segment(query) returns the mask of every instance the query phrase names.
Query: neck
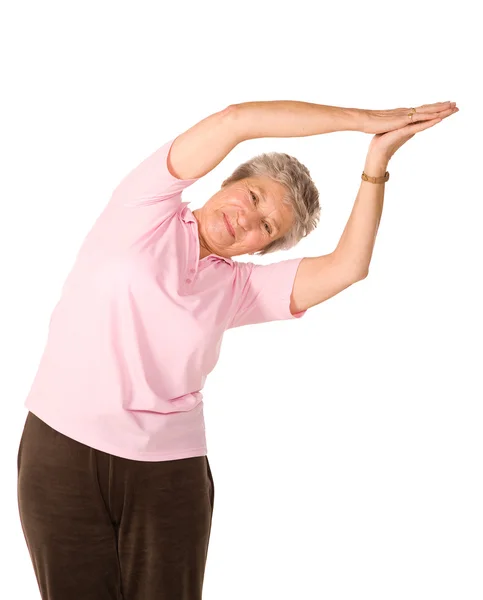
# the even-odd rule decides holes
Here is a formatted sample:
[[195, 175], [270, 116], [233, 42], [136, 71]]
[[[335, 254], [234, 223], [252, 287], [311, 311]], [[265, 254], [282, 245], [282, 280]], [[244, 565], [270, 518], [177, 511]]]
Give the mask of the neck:
[[199, 209], [197, 209], [193, 211], [192, 212], [197, 222], [198, 235], [199, 239], [200, 251], [200, 259], [204, 258], [212, 253], [205, 242], [201, 233], [201, 229], [200, 220], [198, 219], [198, 215]]
[[205, 247], [203, 245], [200, 239], [200, 259], [204, 258], [209, 255], [212, 253]]
[[197, 214], [195, 214], [199, 212], [199, 209], [195, 209], [197, 210], [192, 211], [193, 215], [194, 215], [197, 222], [198, 228], [197, 226], [200, 249], [200, 254], [199, 256], [200, 260], [210, 255], [216, 253], [211, 250], [201, 234], [201, 230], [200, 221]]

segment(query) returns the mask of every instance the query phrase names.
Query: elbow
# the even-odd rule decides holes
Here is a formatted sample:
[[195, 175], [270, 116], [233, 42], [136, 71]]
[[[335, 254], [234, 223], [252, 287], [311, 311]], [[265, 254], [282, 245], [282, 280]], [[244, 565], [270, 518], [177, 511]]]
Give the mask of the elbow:
[[221, 111], [220, 112], [221, 115], [230, 117], [234, 116], [234, 114], [238, 112], [237, 107], [238, 109], [238, 104], [233, 104], [229, 105]]
[[368, 277], [369, 271], [369, 264], [367, 264], [361, 263], [363, 264], [358, 264], [356, 268], [353, 269], [353, 273], [355, 273], [355, 282], [360, 281]]
[[353, 278], [352, 277], [354, 283], [366, 279], [369, 273], [369, 269], [366, 269], [362, 271], [358, 271]]
[[231, 130], [236, 135], [237, 143], [250, 139], [251, 139], [251, 135], [247, 130], [247, 123], [251, 122], [246, 116], [246, 112], [241, 104], [231, 104], [225, 108], [222, 112], [225, 120], [230, 123]]

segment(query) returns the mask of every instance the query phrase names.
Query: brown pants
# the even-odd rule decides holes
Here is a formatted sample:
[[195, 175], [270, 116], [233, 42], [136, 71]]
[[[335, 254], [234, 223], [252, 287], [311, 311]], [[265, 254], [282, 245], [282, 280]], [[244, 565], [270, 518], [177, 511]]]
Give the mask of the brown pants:
[[18, 451], [18, 502], [20, 519], [42, 598], [46, 600], [201, 600], [205, 566], [211, 528], [214, 497], [214, 484], [207, 456], [157, 462], [147, 462], [124, 459], [92, 448], [63, 435], [29, 412], [27, 416]]

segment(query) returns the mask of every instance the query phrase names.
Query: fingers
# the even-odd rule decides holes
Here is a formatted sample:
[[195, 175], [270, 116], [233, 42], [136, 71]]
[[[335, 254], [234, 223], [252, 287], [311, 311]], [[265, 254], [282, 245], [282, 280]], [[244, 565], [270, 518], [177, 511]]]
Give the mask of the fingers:
[[440, 112], [444, 110], [449, 109], [453, 105], [454, 107], [457, 103], [448, 101], [449, 102], [442, 102], [431, 104], [423, 105], [415, 108], [418, 113], [429, 113]]
[[[455, 103], [451, 103], [451, 107], [440, 108], [440, 109], [425, 113], [419, 113], [417, 108], [417, 113], [413, 113], [412, 118], [413, 122], [418, 122], [430, 120], [437, 118], [442, 119], [446, 118], [451, 115], [456, 113], [459, 109], [455, 107]], [[411, 120], [408, 114], [409, 122]]]
[[433, 118], [433, 119], [415, 123], [407, 125], [405, 128], [410, 133], [412, 137], [419, 132], [430, 128], [438, 123], [442, 121], [442, 118]]
[[431, 127], [440, 122], [441, 122], [442, 118], [434, 118], [434, 119], [415, 124], [419, 131], [430, 128]]

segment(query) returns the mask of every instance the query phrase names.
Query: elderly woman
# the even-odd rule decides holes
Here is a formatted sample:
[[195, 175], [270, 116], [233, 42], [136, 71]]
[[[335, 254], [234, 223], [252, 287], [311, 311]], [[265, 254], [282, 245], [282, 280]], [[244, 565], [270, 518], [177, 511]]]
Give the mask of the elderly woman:
[[[18, 500], [21, 523], [42, 597], [47, 600], [200, 600], [214, 503], [214, 486], [207, 455], [201, 391], [218, 358], [225, 330], [250, 324], [301, 317], [306, 311], [367, 276], [382, 209], [388, 162], [405, 141], [459, 110], [450, 102], [384, 111], [350, 109], [292, 101], [273, 101], [236, 104], [210, 116], [155, 151], [120, 182], [80, 249], [51, 318], [48, 339], [39, 368], [25, 404], [28, 410], [18, 452]], [[215, 168], [237, 144], [252, 138], [308, 136], [343, 130], [373, 133], [354, 209], [336, 249], [328, 255], [286, 260], [266, 265], [235, 261], [232, 257], [291, 248], [315, 228], [319, 218], [318, 193], [307, 168], [290, 155], [279, 153], [262, 154], [240, 165], [205, 204], [193, 212], [181, 198], [182, 191]]]

